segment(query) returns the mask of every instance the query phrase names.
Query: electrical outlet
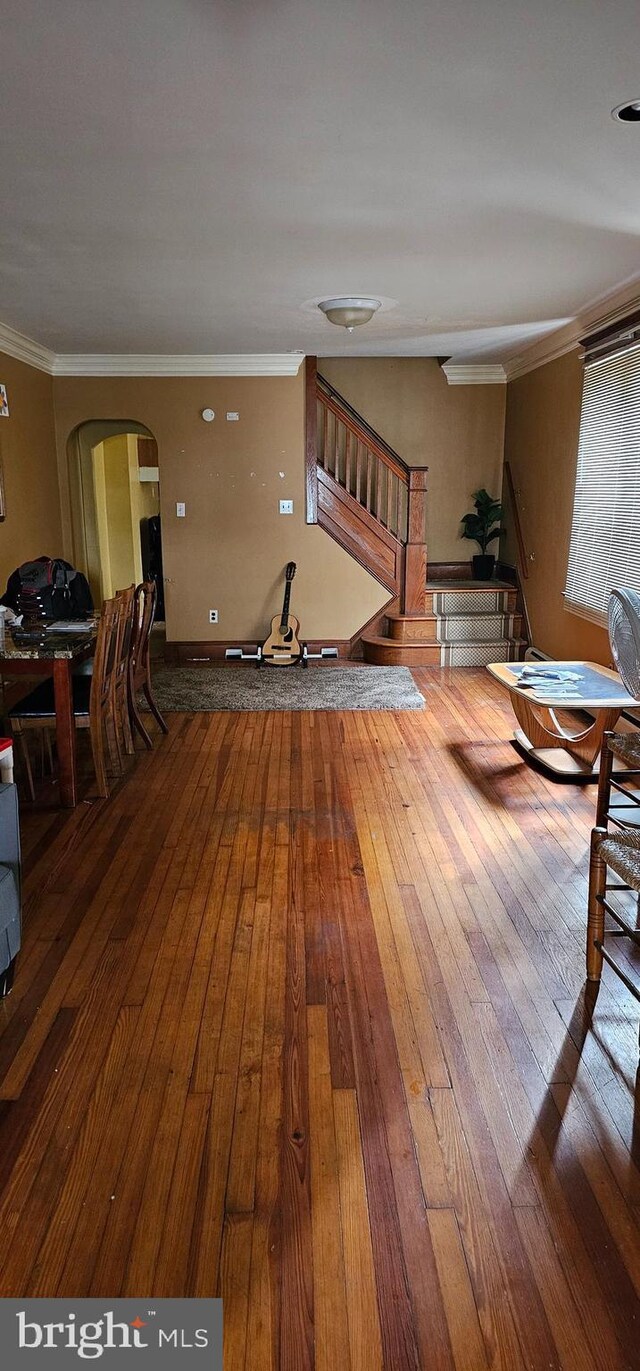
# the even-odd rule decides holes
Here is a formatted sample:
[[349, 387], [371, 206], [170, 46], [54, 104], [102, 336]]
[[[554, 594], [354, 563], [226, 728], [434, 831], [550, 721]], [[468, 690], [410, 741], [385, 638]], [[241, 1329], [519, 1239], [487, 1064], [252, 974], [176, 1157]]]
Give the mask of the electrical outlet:
[[218, 609], [211, 609], [209, 612], [209, 620], [210, 624], [218, 624]]
[[293, 514], [293, 500], [289, 499], [279, 500], [279, 514]]
[[186, 506], [184, 502], [176, 502], [176, 517], [182, 518], [186, 517]]

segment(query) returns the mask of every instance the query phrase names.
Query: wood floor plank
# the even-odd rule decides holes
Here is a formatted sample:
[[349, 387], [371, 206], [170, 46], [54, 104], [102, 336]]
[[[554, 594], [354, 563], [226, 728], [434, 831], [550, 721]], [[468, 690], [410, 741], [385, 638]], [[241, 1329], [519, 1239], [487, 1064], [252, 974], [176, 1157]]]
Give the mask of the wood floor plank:
[[281, 1249], [281, 1340], [280, 1365], [288, 1371], [304, 1371], [314, 1365], [313, 1292], [313, 1249], [311, 1223], [311, 1201], [309, 1123], [308, 1052], [306, 1022], [305, 948], [303, 918], [294, 900], [289, 902], [286, 947], [285, 1013], [283, 1056], [283, 1103], [281, 1191], [282, 1229], [286, 1237]]
[[198, 1190], [198, 1185], [210, 1105], [208, 1097], [204, 1095], [189, 1095], [186, 1100], [181, 1131], [163, 1223], [160, 1231], [155, 1270], [151, 1284], [154, 1297], [170, 1297], [176, 1289], [188, 1291], [187, 1279], [190, 1235], [194, 1221]]
[[351, 1371], [379, 1371], [393, 1363], [383, 1359], [382, 1339], [376, 1291], [376, 1278], [356, 1099], [353, 1091], [335, 1091], [333, 1099], [344, 1260], [348, 1293], [347, 1312], [351, 1361]]
[[326, 1009], [321, 1004], [307, 1007], [309, 1054], [309, 1099], [311, 1158], [311, 1198], [314, 1292], [314, 1330], [315, 1364], [318, 1371], [332, 1371], [338, 1366], [351, 1370], [348, 1329], [347, 1296], [341, 1222], [340, 1187], [335, 1130], [329, 1038]]
[[619, 1351], [609, 1322], [591, 1318], [584, 1321], [585, 1310], [578, 1310], [574, 1298], [575, 1283], [568, 1280], [558, 1257], [547, 1221], [539, 1209], [520, 1208], [517, 1215], [517, 1220], [541, 1293], [562, 1361], [562, 1365], [580, 1371], [603, 1371], [619, 1362]]
[[428, 1219], [440, 1282], [443, 1293], [451, 1339], [457, 1371], [482, 1371], [490, 1365], [481, 1330], [474, 1296], [455, 1212], [451, 1209], [443, 1208], [430, 1212]]
[[[479, 1039], [475, 1036], [469, 1045], [463, 1040], [444, 983], [433, 983], [432, 992], [437, 1005], [437, 1015], [444, 1037], [452, 1083], [452, 1103], [459, 1117], [480, 1192], [487, 1225], [497, 1223], [499, 1227], [499, 1240], [496, 1248], [504, 1276], [504, 1292], [508, 1300], [521, 1347], [528, 1347], [533, 1360], [538, 1359], [540, 1366], [556, 1364], [555, 1352], [543, 1305], [538, 1296], [516, 1224], [514, 1211], [485, 1114], [482, 1085], [478, 1088], [472, 1047]], [[431, 1096], [434, 1114], [439, 1101], [447, 1105], [449, 1092], [433, 1092]], [[529, 1176], [529, 1157], [523, 1158]], [[486, 1071], [486, 1056], [483, 1051], [482, 1066]]]
[[406, 1099], [422, 1185], [424, 1200], [427, 1209], [452, 1206], [451, 1195], [429, 1095], [424, 1082], [415, 1079], [413, 1073], [403, 1072]]
[[[286, 872], [286, 852], [279, 848], [272, 869], [272, 889], [275, 896], [271, 904], [270, 941], [266, 977], [268, 992], [266, 996], [254, 1197], [254, 1218], [249, 1293], [246, 1360], [246, 1371], [254, 1367], [276, 1368], [279, 1362], [280, 1254], [282, 1243], [281, 1215], [279, 1205], [282, 1110], [282, 1057], [285, 1029], [285, 989], [287, 914], [283, 894]], [[266, 888], [262, 883], [263, 896]]]
[[230, 1213], [225, 1216], [221, 1252], [219, 1292], [223, 1300], [224, 1314], [223, 1339], [223, 1357], [225, 1371], [244, 1371], [246, 1350], [250, 1272], [253, 1230], [253, 1219], [251, 1213]]
[[[207, 1139], [200, 1178], [200, 1190], [196, 1226], [193, 1233], [190, 1279], [193, 1285], [193, 1293], [203, 1297], [217, 1291], [221, 1240], [224, 1218], [224, 1198], [227, 1181], [238, 1080], [238, 1065], [240, 1057], [248, 972], [251, 950], [255, 897], [252, 892], [236, 893], [239, 903], [235, 916], [231, 966], [219, 1036], [215, 1075], [210, 1089], [211, 1101]], [[198, 1082], [194, 1075], [191, 1086]]]
[[478, 1311], [491, 1364], [506, 1371], [526, 1365], [511, 1306], [507, 1274], [501, 1257], [499, 1240], [493, 1223], [489, 1223], [484, 1209], [476, 1171], [462, 1123], [451, 1090], [433, 1090], [431, 1100], [467, 1261], [471, 1275]]
[[225, 1200], [225, 1210], [227, 1214], [253, 1213], [255, 1200], [255, 1180], [261, 1080], [261, 1067], [264, 1045], [265, 1002], [267, 987], [264, 971], [268, 953], [270, 924], [270, 902], [256, 900], [253, 915], [253, 933], [248, 971], [248, 989], [246, 997], [238, 1081]]

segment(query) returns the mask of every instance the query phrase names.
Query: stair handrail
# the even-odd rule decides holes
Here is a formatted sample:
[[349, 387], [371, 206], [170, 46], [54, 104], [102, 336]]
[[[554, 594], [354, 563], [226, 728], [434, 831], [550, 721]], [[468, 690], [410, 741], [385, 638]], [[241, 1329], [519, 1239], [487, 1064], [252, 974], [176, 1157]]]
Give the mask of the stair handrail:
[[528, 557], [527, 557], [518, 508], [514, 483], [509, 461], [505, 459], [504, 468], [511, 507], [513, 512], [514, 523], [519, 559], [523, 576], [526, 580], [529, 575]]
[[504, 468], [510, 504], [512, 509], [518, 554], [522, 579], [519, 583], [519, 592], [522, 606], [524, 625], [529, 646], [533, 645], [533, 638], [525, 591], [522, 581], [529, 577], [529, 559], [527, 555], [521, 526], [513, 477], [509, 461], [505, 459]]
[[336, 389], [321, 374], [316, 373], [316, 385], [318, 395], [338, 417], [346, 419], [350, 428], [370, 450], [376, 456], [398, 476], [404, 483], [408, 485], [411, 469], [401, 457], [380, 434], [376, 432]]

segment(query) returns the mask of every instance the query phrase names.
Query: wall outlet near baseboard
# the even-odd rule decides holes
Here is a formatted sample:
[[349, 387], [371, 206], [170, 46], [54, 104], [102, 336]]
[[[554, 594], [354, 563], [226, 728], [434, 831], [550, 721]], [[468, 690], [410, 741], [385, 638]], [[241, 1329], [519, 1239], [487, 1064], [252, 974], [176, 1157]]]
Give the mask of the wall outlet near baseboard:
[[210, 624], [218, 624], [218, 609], [211, 609], [209, 612], [209, 620]]

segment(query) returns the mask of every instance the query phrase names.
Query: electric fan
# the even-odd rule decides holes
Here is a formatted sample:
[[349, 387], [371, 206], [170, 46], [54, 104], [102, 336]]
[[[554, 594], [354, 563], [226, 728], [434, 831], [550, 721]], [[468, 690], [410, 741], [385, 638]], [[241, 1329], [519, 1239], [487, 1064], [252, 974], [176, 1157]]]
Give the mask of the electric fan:
[[635, 700], [640, 699], [640, 594], [628, 589], [616, 589], [611, 592], [608, 607], [608, 625], [611, 648], [615, 664], [627, 692]]

